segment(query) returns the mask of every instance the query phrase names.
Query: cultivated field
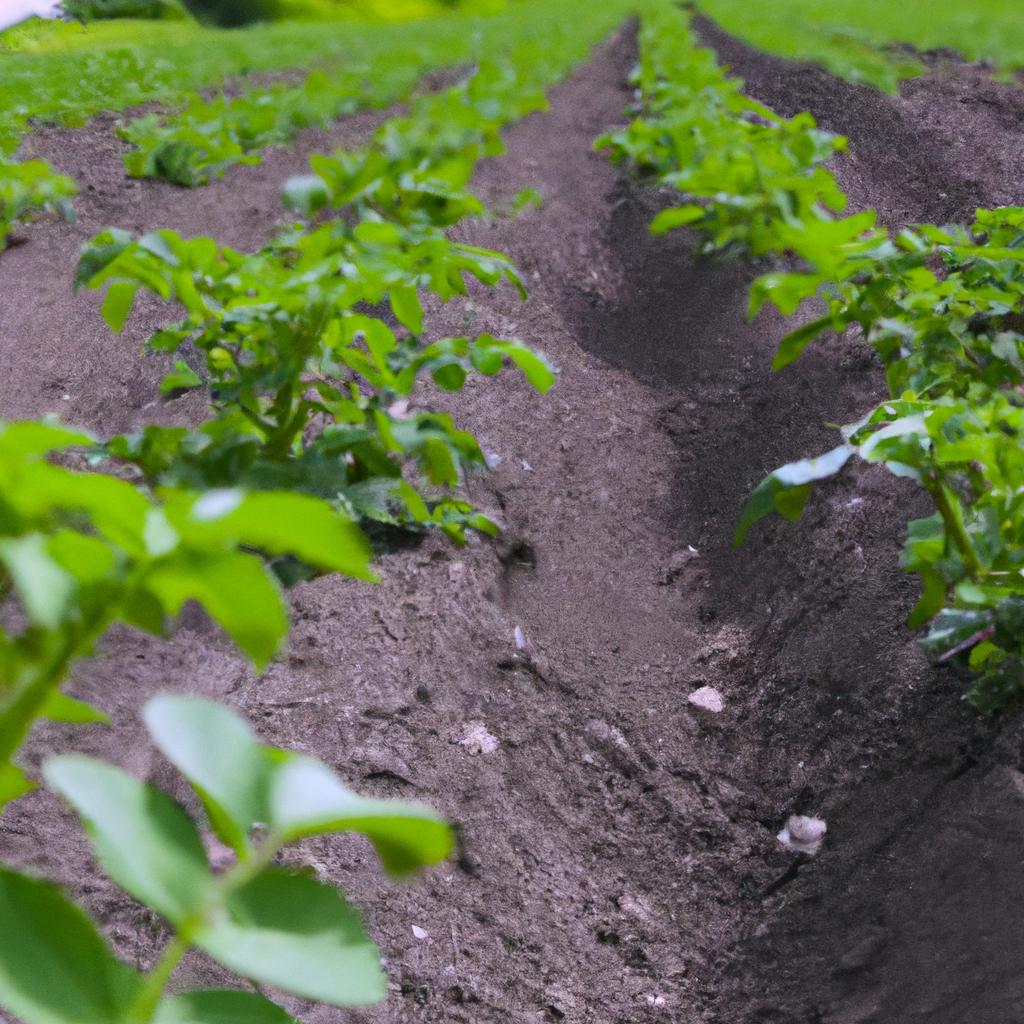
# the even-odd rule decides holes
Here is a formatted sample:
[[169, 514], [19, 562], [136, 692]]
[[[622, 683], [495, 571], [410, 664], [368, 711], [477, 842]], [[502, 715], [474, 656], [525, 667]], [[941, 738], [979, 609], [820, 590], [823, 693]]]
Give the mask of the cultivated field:
[[664, 0], [287, 5], [282, 19], [229, 29], [199, 25], [168, 0], [151, 20], [28, 21], [0, 35], [0, 708], [0, 1020], [30, 1024], [252, 1024], [428, 1021], [731, 1024], [1017, 1024], [1024, 1016], [1017, 900], [1024, 890], [1024, 399], [1024, 36], [1008, 5], [779, 1], [763, 12], [726, 0], [681, 9]]

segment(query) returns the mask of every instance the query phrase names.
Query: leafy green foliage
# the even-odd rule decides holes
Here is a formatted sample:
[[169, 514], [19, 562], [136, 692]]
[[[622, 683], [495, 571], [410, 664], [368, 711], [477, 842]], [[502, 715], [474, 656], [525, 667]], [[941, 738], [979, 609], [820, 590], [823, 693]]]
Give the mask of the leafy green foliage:
[[195, 1024], [286, 1023], [293, 1018], [264, 996], [238, 990], [204, 990], [164, 995], [177, 963], [195, 946], [244, 978], [334, 1006], [358, 1006], [380, 1001], [386, 990], [378, 953], [340, 891], [307, 875], [273, 865], [281, 848], [301, 836], [351, 831], [369, 837], [390, 874], [407, 874], [446, 859], [452, 851], [452, 831], [432, 811], [420, 805], [362, 798], [348, 790], [323, 762], [260, 744], [240, 718], [220, 705], [199, 699], [163, 696], [151, 702], [144, 711], [147, 725], [164, 754], [185, 774], [204, 803], [215, 831], [232, 839], [238, 860], [222, 874], [213, 873], [197, 828], [183, 808], [164, 793], [99, 760], [77, 754], [51, 758], [43, 768], [46, 780], [80, 815], [100, 864], [113, 881], [168, 922], [174, 934], [157, 966], [146, 976], [118, 960], [90, 920], [52, 885], [0, 868], [0, 1005], [28, 1024]]
[[61, 9], [66, 16], [85, 22], [104, 19], [127, 18], [158, 19], [181, 12], [176, 0], [61, 0]]
[[181, 361], [165, 382], [165, 389], [206, 388], [213, 417], [196, 431], [151, 427], [134, 437], [114, 438], [103, 450], [136, 466], [149, 481], [210, 488], [241, 480], [247, 487], [287, 486], [332, 500], [359, 517], [392, 525], [441, 528], [458, 541], [467, 527], [493, 532], [495, 526], [452, 493], [466, 470], [486, 466], [479, 444], [444, 413], [407, 411], [417, 381], [428, 375], [441, 391], [459, 391], [471, 373], [494, 377], [508, 361], [540, 392], [553, 385], [554, 372], [542, 358], [518, 341], [479, 336], [427, 339], [422, 308], [428, 294], [445, 301], [467, 292], [469, 283], [522, 285], [506, 256], [450, 240], [447, 231], [485, 208], [467, 189], [478, 160], [501, 152], [501, 131], [507, 124], [544, 105], [544, 87], [565, 72], [586, 49], [565, 17], [552, 19], [552, 30], [500, 61], [483, 63], [469, 79], [441, 93], [422, 96], [408, 115], [387, 121], [366, 146], [356, 151], [312, 158], [313, 174], [285, 184], [285, 202], [310, 219], [329, 209], [337, 216], [292, 228], [256, 254], [241, 254], [206, 239], [185, 240], [168, 231], [133, 240], [119, 231], [102, 233], [84, 251], [76, 280], [79, 286], [108, 288], [102, 310], [113, 330], [121, 329], [139, 287], [184, 306], [188, 319], [157, 332], [149, 344], [169, 353], [195, 348], [206, 357], [201, 372]]
[[207, 99], [198, 95], [171, 116], [153, 113], [134, 119], [119, 130], [120, 136], [137, 147], [123, 157], [129, 176], [161, 178], [184, 187], [200, 186], [232, 165], [258, 163], [260, 150], [286, 143], [304, 128], [328, 126], [332, 121], [361, 109], [379, 108], [404, 97], [438, 59], [430, 45], [415, 49], [407, 47], [401, 52], [381, 54], [367, 64], [350, 64], [340, 71], [313, 71], [300, 86], [281, 85], [249, 91], [238, 97]]
[[120, 622], [161, 634], [187, 600], [198, 600], [260, 669], [273, 657], [288, 630], [285, 608], [274, 574], [253, 551], [292, 556], [319, 569], [370, 578], [367, 544], [356, 527], [327, 504], [302, 495], [266, 493], [250, 495], [236, 488], [201, 495], [167, 488], [153, 501], [127, 482], [108, 476], [65, 469], [48, 458], [51, 453], [92, 445], [90, 437], [43, 423], [8, 423], [0, 433], [0, 593], [18, 600], [25, 625], [0, 631], [0, 806], [24, 793], [30, 784], [11, 760], [36, 719], [44, 715], [66, 721], [102, 720], [102, 715], [58, 693], [74, 661], [88, 654], [112, 622]]
[[[674, 188], [691, 202], [665, 210], [651, 226], [657, 235], [684, 226], [701, 233], [704, 252], [721, 251], [759, 256], [789, 248], [801, 253], [799, 243], [832, 223], [831, 213], [843, 209], [847, 200], [823, 162], [847, 145], [844, 139], [818, 129], [809, 113], [785, 120], [742, 93], [742, 81], [726, 77], [711, 50], [697, 48], [683, 12], [657, 9], [644, 19], [641, 31], [641, 60], [633, 79], [642, 97], [643, 112], [623, 129], [605, 135], [595, 144], [617, 162], [628, 163], [637, 173]], [[779, 239], [783, 228], [793, 236], [788, 245]]]
[[5, 160], [0, 153], [0, 252], [4, 247], [14, 224], [45, 212], [57, 213], [67, 220], [74, 220], [74, 211], [69, 201], [78, 191], [74, 183], [69, 177], [56, 174], [45, 162], [33, 160], [18, 162]]
[[277, 12], [277, 3], [273, 0], [181, 0], [185, 7], [202, 23], [222, 28], [237, 28], [273, 18]]
[[[788, 309], [815, 297], [824, 283], [827, 313], [784, 338], [775, 365], [785, 366], [820, 335], [856, 325], [884, 362], [892, 400], [881, 405], [863, 421], [846, 429], [846, 452], [915, 480], [931, 497], [937, 513], [910, 524], [903, 559], [904, 568], [921, 576], [924, 592], [910, 619], [911, 626], [932, 625], [924, 646], [942, 662], [960, 656], [979, 674], [969, 696], [980, 707], [993, 711], [1024, 694], [1024, 456], [1024, 208], [979, 211], [973, 228], [920, 226], [890, 239], [868, 239], [846, 251], [829, 273], [787, 274], [784, 281], [759, 281], [752, 296], [754, 308], [767, 298]], [[772, 474], [759, 488], [786, 492], [788, 466]], [[745, 520], [761, 517], [756, 491], [747, 508]]]
[[1004, 0], [975, 0], [967, 5], [956, 0], [906, 0], [900, 4], [884, 0], [830, 0], [828, 4], [812, 0], [776, 0], [759, 8], [753, 17], [747, 0], [700, 0], [700, 10], [720, 23], [729, 32], [761, 50], [793, 58], [819, 62], [836, 75], [895, 93], [900, 79], [922, 73], [922, 62], [906, 50], [908, 45], [922, 52], [954, 49], [970, 61], [983, 61], [1007, 71], [1024, 67], [1024, 30], [1017, 6]]
[[842, 217], [845, 198], [823, 163], [843, 142], [819, 132], [805, 114], [785, 122], [741, 95], [741, 84], [725, 77], [708, 52], [696, 49], [682, 14], [654, 11], [644, 21], [638, 83], [643, 111], [627, 128], [598, 140], [614, 157], [682, 193], [686, 203], [661, 212], [651, 225], [655, 234], [684, 227], [701, 233], [704, 250], [783, 256], [796, 268], [763, 274], [750, 289], [751, 316], [769, 301], [788, 317], [810, 304], [812, 315], [783, 338], [772, 366], [782, 370], [821, 336], [856, 327], [883, 362], [892, 399], [844, 431], [843, 444], [818, 458], [798, 460], [772, 472], [750, 495], [736, 534], [737, 543], [767, 514], [799, 518], [815, 482], [836, 475], [856, 456], [916, 481], [932, 499], [936, 515], [910, 525], [903, 564], [922, 579], [922, 597], [909, 619], [913, 628], [932, 624], [924, 646], [942, 662], [961, 656], [980, 674], [970, 696], [980, 706], [991, 710], [1024, 693], [1024, 522], [1021, 429], [1024, 388], [1024, 209], [980, 210], [972, 228], [922, 225], [893, 234], [877, 226], [874, 210]]

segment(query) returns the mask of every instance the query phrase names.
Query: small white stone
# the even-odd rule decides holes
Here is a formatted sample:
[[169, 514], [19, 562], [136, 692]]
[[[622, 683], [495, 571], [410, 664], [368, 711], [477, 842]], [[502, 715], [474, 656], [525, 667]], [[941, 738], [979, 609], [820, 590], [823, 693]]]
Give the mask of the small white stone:
[[502, 457], [499, 453], [491, 452], [487, 452], [485, 455], [485, 459], [487, 466], [491, 469], [495, 468], [502, 462]]
[[724, 700], [720, 692], [712, 687], [706, 686], [700, 688], [689, 695], [688, 702], [693, 705], [716, 714], [724, 710]]
[[516, 648], [520, 650], [524, 649], [526, 645], [525, 637], [523, 631], [519, 625], [516, 625], [514, 629], [514, 640]]
[[522, 467], [525, 472], [533, 472], [533, 468], [527, 460], [523, 459], [522, 462]]
[[482, 722], [469, 722], [462, 735], [457, 741], [473, 755], [493, 753], [499, 746], [499, 739], [488, 731]]
[[781, 844], [791, 849], [810, 855], [816, 854], [823, 844], [827, 831], [827, 822], [823, 819], [808, 816], [793, 815], [787, 821], [784, 827], [777, 837]]
[[413, 934], [416, 939], [421, 941], [426, 939], [429, 937], [429, 933], [424, 929], [416, 925], [412, 925], [411, 929]]

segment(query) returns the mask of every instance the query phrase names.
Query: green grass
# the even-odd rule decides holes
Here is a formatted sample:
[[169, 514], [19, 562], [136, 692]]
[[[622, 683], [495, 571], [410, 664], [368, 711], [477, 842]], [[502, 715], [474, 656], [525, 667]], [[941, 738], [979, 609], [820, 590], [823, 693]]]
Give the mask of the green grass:
[[851, 80], [866, 82], [893, 92], [900, 79], [918, 73], [922, 66], [906, 53], [895, 50], [893, 44], [908, 44], [921, 51], [944, 48], [955, 50], [970, 60], [986, 60], [1006, 73], [1024, 68], [1024, 8], [1019, 0], [770, 0], [753, 8], [748, 0], [698, 0], [698, 7], [732, 33], [763, 50], [821, 63], [834, 73]]
[[[96, 113], [120, 110], [152, 100], [171, 107], [182, 104], [195, 89], [219, 85], [231, 76], [313, 67], [344, 67], [347, 61], [364, 65], [379, 57], [406, 49], [411, 32], [419, 45], [435, 50], [440, 65], [470, 59], [480, 39], [496, 38], [506, 18], [517, 17], [515, 11], [490, 17], [461, 13], [441, 15], [410, 23], [343, 19], [328, 21], [291, 20], [239, 30], [205, 29], [186, 19], [151, 22], [121, 20], [83, 25], [35, 22], [0, 35], [0, 57], [3, 63], [3, 86], [0, 90], [0, 155], [13, 152], [30, 123], [79, 124]], [[408, 0], [392, 6], [392, 12], [423, 10], [423, 0]]]

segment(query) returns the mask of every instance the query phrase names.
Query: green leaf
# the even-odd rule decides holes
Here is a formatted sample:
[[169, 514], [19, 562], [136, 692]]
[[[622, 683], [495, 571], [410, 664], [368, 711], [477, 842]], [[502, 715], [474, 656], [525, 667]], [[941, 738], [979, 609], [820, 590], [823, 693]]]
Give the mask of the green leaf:
[[30, 621], [47, 629], [56, 629], [60, 624], [74, 591], [74, 578], [49, 557], [45, 536], [36, 533], [0, 541], [0, 558], [13, 580]]
[[966, 642], [991, 625], [992, 617], [989, 612], [944, 608], [934, 617], [928, 635], [921, 641], [921, 645], [929, 655], [936, 657], [944, 655]]
[[257, 876], [252, 882], [228, 897], [224, 915], [197, 931], [195, 943], [221, 963], [248, 978], [303, 997], [338, 1006], [365, 1006], [378, 1002], [386, 993], [386, 979], [381, 969], [378, 948], [367, 938], [360, 922], [338, 891], [309, 878], [271, 869]]
[[148, 588], [162, 603], [169, 615], [176, 615], [189, 598], [198, 601], [239, 647], [253, 662], [258, 671], [262, 671], [277, 652], [288, 631], [287, 614], [280, 590], [272, 574], [259, 557], [239, 552], [225, 552], [201, 556], [188, 553], [163, 561], [148, 577]]
[[544, 357], [534, 352], [526, 346], [514, 343], [508, 343], [505, 350], [511, 360], [519, 369], [533, 388], [540, 393], [545, 394], [549, 391], [557, 379], [554, 370]]
[[166, 394], [178, 390], [186, 390], [201, 386], [203, 382], [197, 373], [181, 360], [176, 360], [174, 370], [165, 375], [160, 384], [161, 393]]
[[10, 763], [0, 765], [0, 812], [8, 804], [34, 790], [36, 786], [19, 767]]
[[[817, 458], [800, 460], [781, 467], [767, 477], [755, 489], [746, 502], [734, 540], [735, 546], [740, 546], [752, 525], [774, 512], [780, 512], [790, 518], [798, 517], [807, 497], [805, 485], [833, 475], [841, 470], [855, 450], [851, 445], [842, 445]], [[802, 489], [797, 495], [788, 497], [783, 492], [795, 488]]]
[[458, 469], [452, 451], [446, 443], [437, 437], [428, 437], [422, 443], [420, 450], [420, 461], [428, 479], [432, 484], [454, 486], [458, 484]]
[[223, 989], [225, 990], [204, 990], [188, 992], [164, 1000], [158, 1008], [153, 1024], [298, 1024], [295, 1020], [278, 1005], [258, 994], [244, 991]]
[[125, 1012], [141, 986], [141, 978], [134, 970], [117, 960], [90, 920], [51, 884], [26, 877], [8, 869], [0, 867], [0, 1005], [26, 1024], [124, 1024]]
[[101, 314], [113, 333], [120, 333], [124, 326], [131, 311], [136, 293], [139, 287], [138, 282], [121, 281], [110, 284], [101, 306]]
[[254, 823], [266, 819], [267, 774], [265, 753], [247, 724], [237, 715], [218, 703], [197, 698], [162, 695], [146, 704], [143, 716], [147, 727], [156, 745], [190, 782], [203, 799], [213, 828], [220, 838], [243, 857], [250, 847], [246, 838]]
[[692, 224], [702, 219], [708, 214], [708, 210], [702, 206], [694, 204], [689, 204], [678, 207], [674, 207], [660, 212], [653, 220], [650, 226], [650, 232], [655, 235], [663, 235], [674, 229]]
[[803, 325], [787, 334], [780, 343], [772, 363], [772, 369], [777, 371], [788, 366], [796, 360], [808, 346], [832, 325], [832, 319], [829, 315]]
[[389, 295], [391, 308], [397, 320], [413, 334], [418, 335], [422, 334], [424, 329], [423, 312], [416, 289], [411, 287], [392, 286]]
[[774, 502], [776, 511], [785, 518], [791, 521], [797, 521], [802, 514], [810, 493], [810, 484], [805, 484], [797, 487], [786, 487], [775, 495]]
[[946, 598], [946, 581], [937, 573], [923, 568], [920, 572], [923, 586], [922, 596], [911, 612], [907, 623], [908, 627], [913, 629], [918, 628], [933, 618], [944, 605]]
[[432, 372], [432, 376], [436, 384], [444, 390], [455, 392], [460, 391], [466, 381], [466, 373], [462, 366], [455, 362], [451, 362], [435, 368]]
[[40, 716], [53, 721], [75, 724], [110, 724], [111, 718], [103, 711], [85, 702], [72, 697], [59, 691], [53, 691], [47, 699]]
[[150, 702], [144, 712], [145, 722], [158, 747], [202, 795], [208, 809], [212, 804], [223, 827], [216, 829], [224, 840], [244, 854], [246, 847], [244, 838], [256, 822], [262, 822], [289, 841], [311, 835], [340, 831], [357, 831], [367, 836], [374, 844], [386, 870], [402, 875], [445, 859], [453, 849], [450, 829], [434, 812], [422, 805], [365, 799], [347, 789], [327, 766], [316, 760], [263, 746], [240, 717], [220, 704], [198, 698], [163, 695]]
[[44, 455], [57, 450], [75, 446], [86, 446], [93, 443], [93, 438], [87, 433], [69, 430], [54, 423], [31, 421], [16, 421], [0, 426], [0, 453], [16, 456]]
[[326, 765], [309, 757], [293, 756], [275, 766], [270, 793], [270, 814], [272, 826], [287, 837], [289, 841], [312, 835], [343, 831], [356, 831], [371, 839], [386, 870], [394, 875], [406, 875], [422, 867], [437, 863], [450, 856], [453, 845], [452, 833], [448, 825], [427, 807], [416, 804], [366, 799], [347, 789]]
[[377, 578], [369, 566], [371, 551], [369, 543], [359, 528], [326, 502], [306, 495], [283, 492], [262, 492], [246, 493], [235, 490], [210, 491], [195, 502], [189, 516], [190, 524], [199, 524], [204, 536], [216, 536], [225, 541], [236, 541], [274, 555], [291, 554], [316, 567], [371, 581]]
[[79, 814], [91, 838], [99, 862], [108, 875], [127, 892], [176, 924], [201, 908], [209, 896], [213, 881], [204, 850], [195, 828], [185, 811], [164, 793], [99, 760], [81, 755], [66, 755], [49, 759], [43, 768], [46, 782], [66, 799]]
[[82, 249], [73, 280], [73, 287], [76, 292], [83, 287], [89, 286], [95, 277], [109, 266], [132, 242], [131, 233], [118, 229], [109, 229], [97, 235]]
[[323, 179], [316, 175], [293, 176], [285, 182], [282, 191], [282, 200], [285, 206], [309, 218], [326, 206], [329, 198], [328, 188]]
[[176, 242], [180, 247], [180, 237], [169, 231], [154, 231], [141, 236], [137, 241], [138, 248], [153, 255], [163, 262], [173, 267], [179, 267], [181, 262], [171, 246]]

